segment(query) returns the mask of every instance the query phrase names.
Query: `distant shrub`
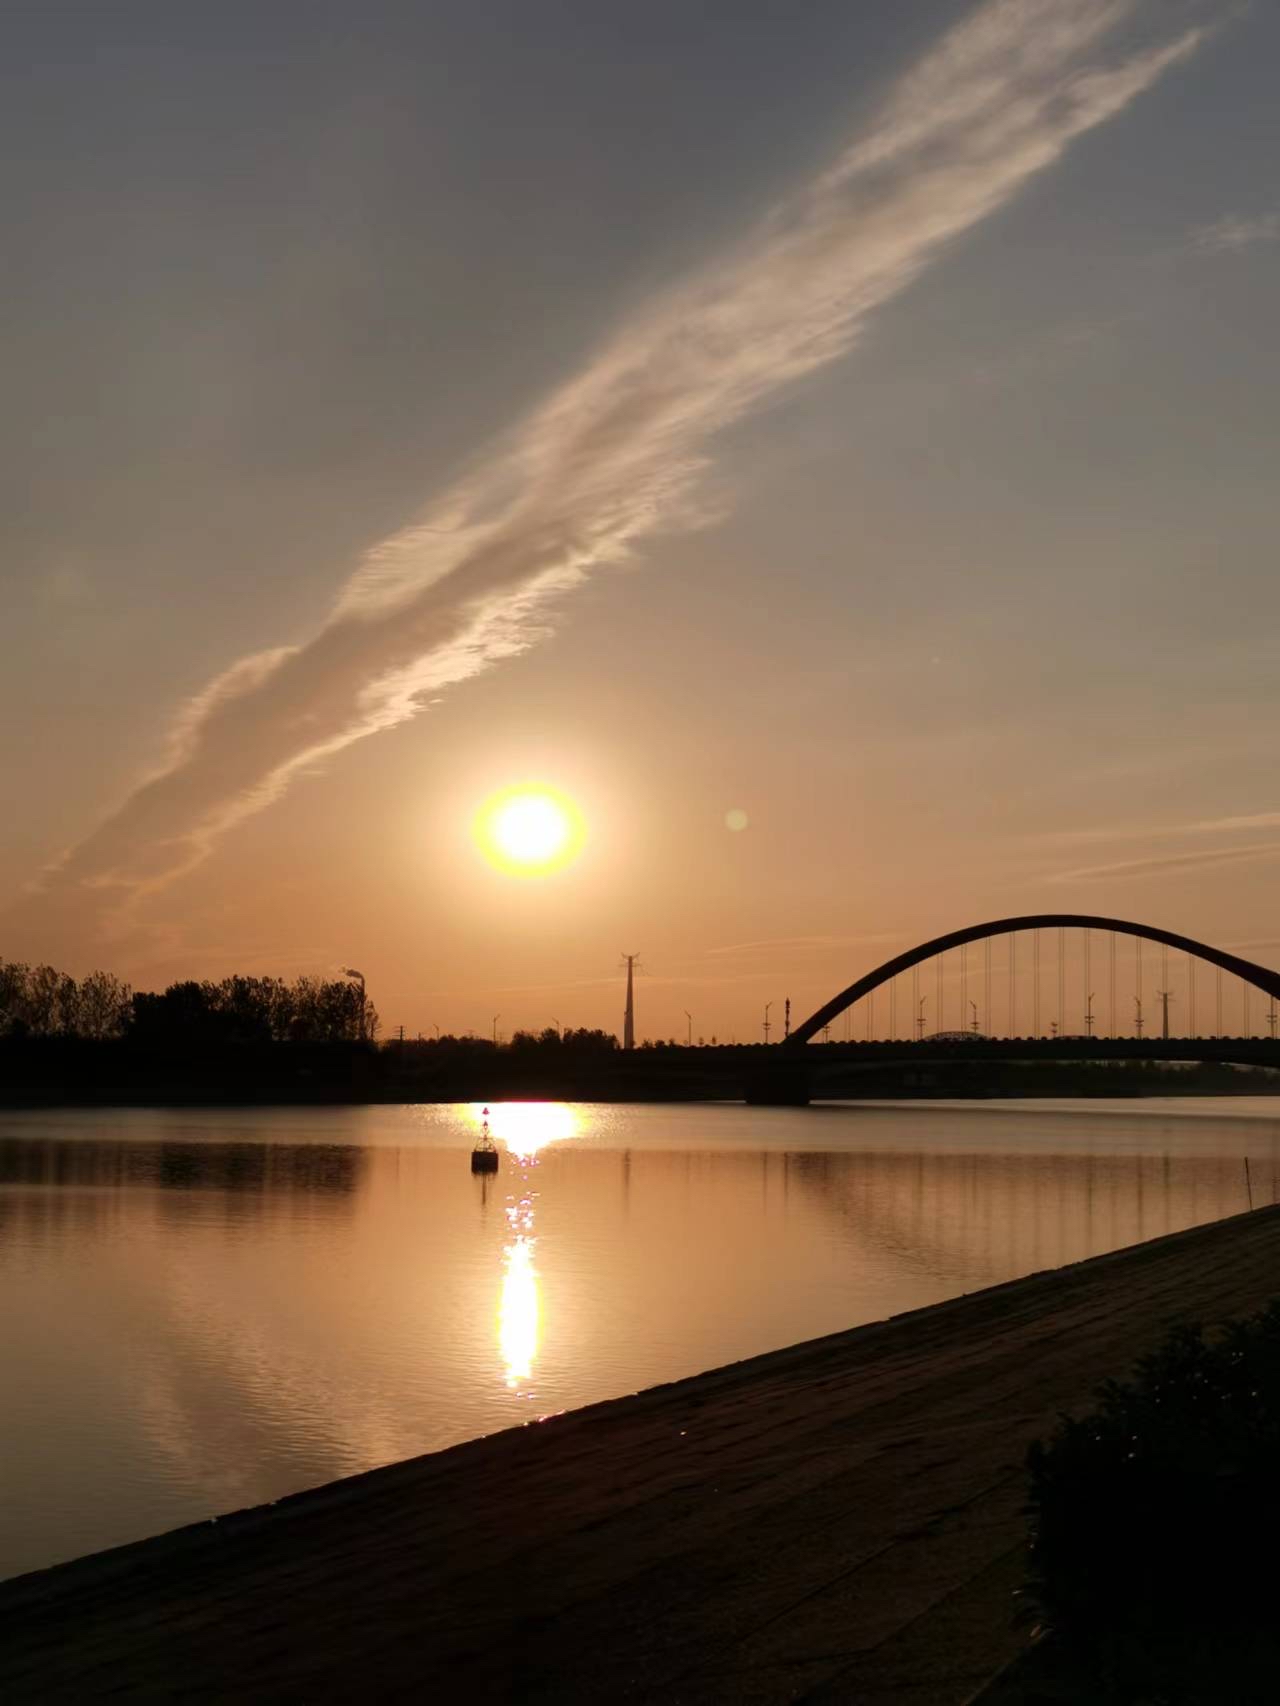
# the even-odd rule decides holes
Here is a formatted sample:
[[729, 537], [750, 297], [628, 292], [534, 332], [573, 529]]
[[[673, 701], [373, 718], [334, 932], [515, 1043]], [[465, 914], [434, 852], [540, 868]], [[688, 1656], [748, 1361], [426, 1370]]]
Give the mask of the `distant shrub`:
[[1252, 1319], [1230, 1325], [1210, 1339], [1198, 1328], [1181, 1328], [1139, 1365], [1132, 1381], [1102, 1386], [1096, 1413], [1063, 1422], [1050, 1442], [1031, 1447], [1032, 1578], [1028, 1596], [1043, 1622], [1098, 1679], [1097, 1700], [1212, 1703], [1216, 1706], [1280, 1700], [1280, 1643], [1275, 1624], [1275, 1550], [1280, 1538], [1280, 1305], [1279, 1301]]

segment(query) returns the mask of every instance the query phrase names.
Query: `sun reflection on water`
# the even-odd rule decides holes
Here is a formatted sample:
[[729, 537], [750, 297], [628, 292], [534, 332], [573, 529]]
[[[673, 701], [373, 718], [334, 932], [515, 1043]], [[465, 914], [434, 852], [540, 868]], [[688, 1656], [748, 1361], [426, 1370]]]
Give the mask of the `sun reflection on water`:
[[532, 1185], [532, 1173], [539, 1163], [539, 1152], [550, 1144], [577, 1136], [582, 1123], [574, 1108], [559, 1102], [511, 1102], [488, 1105], [473, 1104], [467, 1111], [471, 1123], [478, 1128], [487, 1123], [491, 1135], [506, 1147], [513, 1169], [505, 1210], [508, 1236], [503, 1249], [503, 1274], [497, 1307], [497, 1341], [507, 1387], [519, 1397], [532, 1399], [536, 1394], [530, 1385], [543, 1334], [543, 1304], [536, 1261], [535, 1209], [538, 1193]]
[[541, 1301], [537, 1272], [534, 1266], [534, 1239], [521, 1232], [504, 1249], [504, 1273], [498, 1307], [498, 1340], [508, 1388], [518, 1392], [523, 1383], [530, 1380], [539, 1345], [541, 1324]]
[[480, 1129], [487, 1118], [490, 1132], [495, 1139], [505, 1144], [512, 1156], [518, 1159], [531, 1159], [549, 1144], [574, 1137], [581, 1129], [581, 1119], [573, 1107], [561, 1102], [512, 1102], [487, 1105], [470, 1104], [467, 1115], [475, 1128]]

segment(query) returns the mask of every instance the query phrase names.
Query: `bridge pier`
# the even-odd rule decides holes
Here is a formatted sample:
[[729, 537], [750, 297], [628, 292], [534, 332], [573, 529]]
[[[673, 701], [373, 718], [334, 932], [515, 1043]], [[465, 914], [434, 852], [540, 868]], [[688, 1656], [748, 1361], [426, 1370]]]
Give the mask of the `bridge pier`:
[[811, 1098], [810, 1070], [806, 1062], [780, 1049], [777, 1057], [755, 1065], [745, 1083], [745, 1101], [752, 1106], [804, 1107], [809, 1105]]

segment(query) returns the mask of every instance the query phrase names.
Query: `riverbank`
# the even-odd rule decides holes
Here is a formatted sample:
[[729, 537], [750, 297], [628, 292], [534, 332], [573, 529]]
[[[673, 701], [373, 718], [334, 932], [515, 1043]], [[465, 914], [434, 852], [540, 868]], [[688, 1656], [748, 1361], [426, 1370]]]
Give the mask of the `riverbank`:
[[1100, 1378], [1121, 1373], [1178, 1319], [1215, 1320], [1255, 1310], [1280, 1290], [1280, 1209], [1264, 1209], [463, 1446], [0, 1586], [0, 1697], [16, 1704], [98, 1699], [284, 1701], [373, 1700], [767, 1702], [799, 1699], [960, 1706], [1017, 1653], [1024, 1637], [1011, 1629], [1012, 1593], [1022, 1574], [1024, 1448], [1061, 1410], [1085, 1405]]

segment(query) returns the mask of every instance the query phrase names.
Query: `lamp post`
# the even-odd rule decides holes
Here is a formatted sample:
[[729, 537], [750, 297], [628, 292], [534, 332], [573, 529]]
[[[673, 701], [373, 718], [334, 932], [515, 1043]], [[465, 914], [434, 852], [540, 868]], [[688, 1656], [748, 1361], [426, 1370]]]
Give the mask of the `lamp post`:
[[558, 1037], [563, 1041], [563, 1027], [561, 1021], [552, 1015], [552, 1023], [556, 1026]]
[[495, 1014], [492, 1019], [492, 1041], [496, 1047], [498, 1038], [497, 1028], [498, 1020], [502, 1014]]
[[692, 1046], [692, 1013], [688, 1010], [684, 1010], [687, 1022], [687, 1039], [686, 1046]]
[[367, 1040], [367, 1022], [366, 983], [363, 973], [353, 968], [340, 968], [342, 975], [358, 982], [360, 992], [359, 1037], [361, 1041]]

